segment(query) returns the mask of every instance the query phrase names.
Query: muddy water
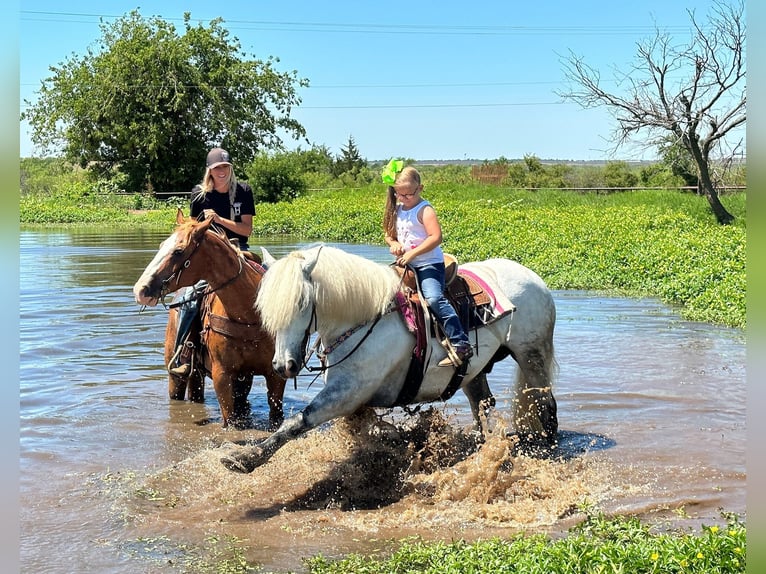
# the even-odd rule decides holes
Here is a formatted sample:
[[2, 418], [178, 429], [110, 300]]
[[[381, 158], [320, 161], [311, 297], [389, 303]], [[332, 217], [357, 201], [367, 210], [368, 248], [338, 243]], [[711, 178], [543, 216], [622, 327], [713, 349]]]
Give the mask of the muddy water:
[[[392, 540], [411, 535], [443, 540], [511, 535], [521, 530], [561, 533], [581, 519], [584, 506], [610, 513], [634, 513], [675, 526], [689, 527], [722, 522], [720, 510], [745, 514], [745, 339], [741, 331], [685, 322], [657, 301], [605, 298], [578, 292], [555, 292], [558, 314], [556, 342], [560, 373], [556, 388], [562, 446], [547, 459], [516, 456], [504, 432], [514, 363], [493, 369], [489, 382], [499, 402], [491, 437], [481, 450], [473, 452], [463, 431], [471, 420], [467, 403], [460, 393], [448, 403], [409, 416], [400, 410], [372, 413], [331, 424], [285, 446], [269, 463], [246, 476], [226, 472], [217, 460], [220, 444], [264, 437], [267, 414], [263, 385], [257, 380], [250, 396], [256, 428], [248, 431], [222, 431], [215, 397], [209, 384], [204, 405], [167, 400], [161, 346], [166, 313], [159, 308], [138, 314], [130, 288], [166, 234], [145, 231], [120, 234], [57, 231], [21, 233], [20, 255], [21, 571], [99, 573], [196, 571], [240, 553], [269, 572], [303, 571], [302, 558], [318, 553], [333, 556], [349, 552], [386, 552]], [[320, 387], [311, 377], [299, 377], [297, 390], [287, 385], [286, 412], [300, 410]], [[367, 246], [345, 246], [370, 258], [387, 261], [385, 249]], [[260, 241], [279, 257], [297, 245], [296, 241]]]

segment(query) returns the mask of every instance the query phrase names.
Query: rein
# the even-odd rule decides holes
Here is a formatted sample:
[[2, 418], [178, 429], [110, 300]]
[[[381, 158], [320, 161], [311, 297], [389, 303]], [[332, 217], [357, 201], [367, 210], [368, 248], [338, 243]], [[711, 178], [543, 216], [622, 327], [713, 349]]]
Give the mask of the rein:
[[215, 288], [207, 287], [203, 292], [194, 291], [181, 300], [171, 304], [166, 304], [164, 300], [170, 291], [169, 284], [175, 279], [177, 286], [180, 281], [182, 272], [190, 266], [192, 258], [203, 241], [197, 241], [189, 255], [180, 267], [178, 271], [170, 275], [167, 279], [162, 282], [160, 293], [160, 300], [165, 309], [172, 309], [199, 297], [207, 296], [229, 285], [238, 279], [243, 271], [243, 257], [239, 255], [237, 256], [239, 268], [236, 274]]
[[[356, 326], [349, 329], [339, 336], [332, 344], [320, 351], [318, 348], [321, 343], [321, 339], [317, 338], [314, 345], [304, 353], [303, 363], [303, 367], [310, 372], [321, 373], [342, 363], [358, 350], [359, 348], [370, 335], [375, 327], [384, 315], [389, 313], [396, 309], [396, 305], [392, 305], [385, 313], [378, 314], [375, 318], [367, 331], [357, 344], [342, 358], [332, 365], [328, 364], [327, 357], [352, 335], [367, 325], [371, 321], [366, 321]], [[316, 302], [312, 302], [312, 310], [311, 317], [304, 333], [304, 348], [308, 347], [308, 342], [312, 331], [312, 323], [315, 325], [314, 330], [318, 327], [316, 312]], [[318, 368], [311, 366], [308, 363], [311, 357], [316, 352], [321, 364]]]
[[[378, 314], [367, 331], [357, 344], [341, 359], [331, 365], [326, 363], [328, 355], [344, 342], [353, 334], [369, 323], [369, 320], [348, 330], [338, 337], [334, 343], [322, 351], [317, 350], [322, 341], [318, 338], [311, 350], [307, 352], [304, 358], [304, 367], [310, 372], [323, 372], [338, 365], [350, 357], [353, 353], [357, 351], [371, 333], [384, 314]], [[314, 367], [307, 364], [311, 356], [315, 351], [322, 364], [320, 367]], [[312, 317], [315, 317], [315, 310], [312, 310]], [[389, 309], [385, 314], [392, 312]]]

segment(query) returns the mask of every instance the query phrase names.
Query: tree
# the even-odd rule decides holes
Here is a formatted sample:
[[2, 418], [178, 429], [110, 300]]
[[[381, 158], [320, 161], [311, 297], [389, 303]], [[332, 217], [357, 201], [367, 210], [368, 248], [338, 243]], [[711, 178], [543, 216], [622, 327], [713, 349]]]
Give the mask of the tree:
[[341, 148], [341, 153], [336, 159], [334, 169], [334, 175], [339, 176], [344, 173], [351, 173], [356, 174], [367, 165], [367, 162], [362, 158], [358, 148], [355, 143], [353, 136], [350, 135], [347, 144]]
[[638, 176], [632, 172], [629, 165], [624, 161], [609, 161], [605, 166], [603, 171], [604, 183], [606, 187], [625, 188], [635, 187], [638, 182]]
[[600, 74], [572, 53], [564, 63], [566, 76], [577, 88], [558, 94], [585, 107], [607, 106], [618, 123], [614, 140], [616, 148], [642, 130], [649, 131], [647, 146], [667, 145], [667, 136], [671, 135], [692, 157], [698, 173], [700, 193], [705, 195], [718, 222], [726, 225], [734, 219], [721, 203], [711, 175], [711, 164], [714, 152], [722, 151], [725, 143], [731, 146], [729, 152], [733, 154], [742, 146], [742, 139], [733, 145], [725, 139], [732, 131], [746, 124], [746, 80], [744, 2], [732, 7], [717, 1], [705, 27], [698, 23], [693, 11], [689, 11], [693, 32], [689, 45], [676, 47], [669, 36], [658, 29], [654, 37], [639, 43], [636, 63], [629, 72], [614, 71], [618, 86], [627, 86], [622, 94], [608, 92], [601, 87]]
[[274, 66], [278, 59], [256, 60], [241, 52], [237, 38], [230, 38], [220, 18], [211, 21], [209, 27], [190, 25], [190, 13], [184, 14], [184, 35], [177, 35], [175, 27], [159, 18], [143, 19], [136, 10], [108, 24], [101, 23], [102, 38], [84, 56], [74, 56], [50, 69], [52, 76], [44, 80], [36, 103], [24, 102], [30, 107], [21, 117], [29, 121], [32, 141], [46, 152], [63, 153], [65, 158], [105, 177], [115, 170], [125, 174], [130, 191], [151, 190], [187, 192], [200, 178], [208, 148], [221, 145], [231, 153], [238, 168], [253, 159], [259, 151], [281, 147], [280, 131], [297, 139], [305, 136], [305, 129], [289, 115], [293, 106], [300, 104], [295, 85], [306, 85], [294, 72], [278, 72]]

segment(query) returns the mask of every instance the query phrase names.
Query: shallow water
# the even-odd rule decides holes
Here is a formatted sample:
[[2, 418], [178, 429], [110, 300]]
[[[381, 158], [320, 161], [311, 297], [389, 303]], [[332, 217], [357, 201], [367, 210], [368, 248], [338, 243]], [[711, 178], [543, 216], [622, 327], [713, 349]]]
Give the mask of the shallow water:
[[[205, 561], [223, 559], [235, 547], [268, 571], [301, 571], [303, 556], [385, 551], [390, 540], [410, 535], [441, 539], [506, 536], [522, 530], [560, 533], [579, 520], [586, 505], [611, 513], [630, 513], [684, 527], [723, 522], [718, 509], [745, 514], [745, 339], [742, 331], [682, 321], [674, 311], [653, 300], [606, 298], [579, 292], [554, 292], [558, 314], [555, 342], [560, 373], [556, 386], [562, 456], [545, 460], [512, 456], [503, 433], [496, 432], [479, 452], [447, 461], [471, 419], [467, 402], [459, 392], [450, 402], [409, 418], [398, 409], [384, 416], [384, 422], [405, 425], [396, 432], [380, 421], [363, 419], [329, 425], [287, 445], [267, 464], [246, 476], [229, 473], [218, 463], [220, 443], [264, 437], [267, 414], [264, 385], [257, 379], [250, 397], [257, 429], [222, 431], [216, 399], [208, 381], [205, 405], [168, 401], [161, 347], [167, 313], [160, 308], [139, 313], [130, 289], [166, 234], [154, 232], [98, 233], [71, 231], [34, 232], [20, 234], [20, 428], [21, 570], [55, 573], [181, 572]], [[494, 368], [488, 381], [499, 402], [494, 424], [503, 425], [515, 366], [510, 359]], [[287, 384], [285, 413], [302, 409], [321, 384], [301, 376], [296, 389]], [[349, 245], [343, 247], [379, 261], [389, 261], [385, 248]], [[280, 257], [299, 244], [289, 238], [260, 242]]]

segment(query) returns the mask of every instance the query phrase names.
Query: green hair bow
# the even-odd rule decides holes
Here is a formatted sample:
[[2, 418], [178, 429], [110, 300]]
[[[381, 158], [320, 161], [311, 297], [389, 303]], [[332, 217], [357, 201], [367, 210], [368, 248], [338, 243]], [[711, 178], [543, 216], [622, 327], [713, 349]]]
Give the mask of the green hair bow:
[[384, 168], [381, 174], [383, 182], [389, 185], [395, 184], [396, 174], [402, 170], [404, 166], [404, 160], [391, 159], [388, 163]]

